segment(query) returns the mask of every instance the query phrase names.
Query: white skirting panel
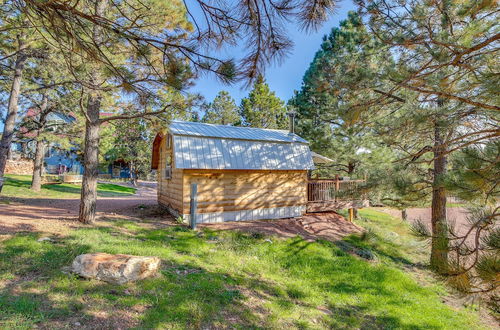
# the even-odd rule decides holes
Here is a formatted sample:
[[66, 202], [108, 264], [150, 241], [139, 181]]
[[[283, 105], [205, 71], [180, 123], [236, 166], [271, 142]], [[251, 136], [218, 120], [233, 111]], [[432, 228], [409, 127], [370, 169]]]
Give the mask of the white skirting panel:
[[[302, 206], [295, 206], [271, 208], [266, 208], [260, 209], [225, 212], [205, 213], [197, 213], [197, 223], [214, 223], [232, 221], [246, 221], [270, 219], [288, 218], [302, 216], [306, 211], [306, 205]], [[187, 214], [182, 217], [189, 223], [190, 219], [190, 215]]]

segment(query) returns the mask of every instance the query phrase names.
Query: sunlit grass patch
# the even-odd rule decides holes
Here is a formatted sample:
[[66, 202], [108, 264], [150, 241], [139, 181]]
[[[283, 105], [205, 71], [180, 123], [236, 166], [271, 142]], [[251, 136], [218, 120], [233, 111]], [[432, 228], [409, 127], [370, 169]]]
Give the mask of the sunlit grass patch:
[[[477, 315], [469, 310], [451, 308], [440, 301], [440, 287], [433, 284], [422, 288], [401, 264], [415, 262], [414, 256], [406, 244], [413, 240], [390, 219], [372, 210], [361, 211], [366, 227], [379, 227], [369, 239], [352, 236], [345, 239], [344, 244], [372, 250], [379, 258], [377, 262], [370, 262], [344, 251], [338, 243], [325, 241], [310, 242], [298, 237], [287, 239], [229, 231], [212, 231], [206, 228], [198, 233], [180, 225], [157, 229], [148, 228], [136, 222], [122, 221], [109, 221], [106, 227], [91, 227], [74, 229], [68, 237], [50, 242], [38, 242], [36, 235], [19, 234], [0, 243], [0, 277], [8, 278], [13, 284], [0, 289], [0, 324], [30, 327], [34, 324], [45, 325], [55, 320], [66, 320], [78, 316], [82, 325], [89, 325], [98, 315], [126, 315], [134, 326], [140, 328], [301, 328], [355, 328], [461, 329], [480, 328]], [[157, 277], [119, 286], [92, 280], [86, 280], [64, 272], [76, 255], [90, 252], [119, 253], [160, 257], [162, 261], [161, 270]], [[397, 232], [401, 239], [393, 243], [386, 232]], [[23, 300], [28, 295], [35, 295], [31, 305]]]

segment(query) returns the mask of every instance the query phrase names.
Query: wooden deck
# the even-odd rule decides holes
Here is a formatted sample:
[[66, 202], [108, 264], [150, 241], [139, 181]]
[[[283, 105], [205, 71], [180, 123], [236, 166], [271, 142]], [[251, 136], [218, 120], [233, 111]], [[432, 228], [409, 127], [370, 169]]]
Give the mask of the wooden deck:
[[360, 208], [369, 206], [368, 200], [366, 198], [360, 187], [365, 180], [341, 180], [337, 178], [335, 179], [310, 179], [308, 182], [308, 187], [307, 191], [308, 195], [307, 212], [319, 212], [332, 211], [341, 209]]

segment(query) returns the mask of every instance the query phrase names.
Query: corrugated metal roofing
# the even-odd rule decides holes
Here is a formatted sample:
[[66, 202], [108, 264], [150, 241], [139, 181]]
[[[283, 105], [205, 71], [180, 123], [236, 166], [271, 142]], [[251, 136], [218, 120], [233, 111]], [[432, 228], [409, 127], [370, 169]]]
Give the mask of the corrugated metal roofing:
[[171, 134], [176, 135], [197, 136], [247, 140], [282, 142], [294, 142], [309, 143], [297, 135], [291, 133], [286, 130], [276, 130], [255, 128], [220, 125], [179, 121], [173, 121], [169, 127]]
[[257, 141], [208, 137], [189, 136], [181, 135], [174, 135], [174, 155], [175, 167], [185, 169], [246, 169], [261, 170], [265, 169], [274, 170], [304, 170], [313, 168], [313, 163], [310, 150], [308, 145], [303, 143], [280, 143], [268, 141]]
[[245, 169], [262, 170], [266, 169], [273, 170], [304, 170], [313, 168], [313, 161], [307, 141], [295, 134], [291, 134], [287, 131], [217, 125], [177, 121], [173, 121], [168, 129], [173, 136], [175, 167], [185, 169]]
[[321, 163], [325, 164], [328, 163], [333, 162], [333, 160], [329, 158], [312, 151], [311, 153], [313, 160], [314, 163]]

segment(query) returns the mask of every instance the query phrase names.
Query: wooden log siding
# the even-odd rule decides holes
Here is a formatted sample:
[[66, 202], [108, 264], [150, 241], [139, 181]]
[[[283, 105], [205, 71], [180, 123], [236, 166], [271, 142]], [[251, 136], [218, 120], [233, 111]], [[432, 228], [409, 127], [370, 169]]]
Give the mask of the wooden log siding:
[[172, 175], [170, 179], [165, 177], [166, 159], [168, 153], [172, 153], [172, 148], [167, 148], [166, 139], [162, 139], [160, 147], [157, 175], [158, 179], [158, 201], [160, 205], [171, 208], [180, 213], [182, 213], [183, 203], [183, 170], [175, 168], [173, 163]]
[[305, 206], [307, 202], [307, 171], [238, 170], [183, 170], [183, 214], [189, 214], [189, 184], [198, 183], [198, 213], [231, 212], [243, 210], [249, 210], [297, 206]]

